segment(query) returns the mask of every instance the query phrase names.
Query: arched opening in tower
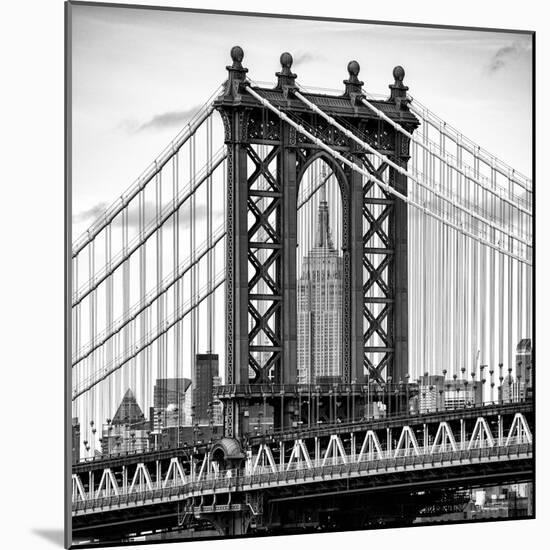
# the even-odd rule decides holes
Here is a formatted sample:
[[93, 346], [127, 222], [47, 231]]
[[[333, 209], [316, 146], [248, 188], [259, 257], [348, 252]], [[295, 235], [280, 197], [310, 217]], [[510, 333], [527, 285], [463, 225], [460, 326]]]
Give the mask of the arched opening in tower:
[[342, 377], [343, 335], [343, 274], [342, 237], [342, 198], [338, 181], [331, 167], [323, 159], [316, 159], [305, 171], [299, 185], [298, 197], [296, 269], [297, 285], [296, 290], [297, 308], [297, 383], [302, 384], [322, 384], [340, 382]]

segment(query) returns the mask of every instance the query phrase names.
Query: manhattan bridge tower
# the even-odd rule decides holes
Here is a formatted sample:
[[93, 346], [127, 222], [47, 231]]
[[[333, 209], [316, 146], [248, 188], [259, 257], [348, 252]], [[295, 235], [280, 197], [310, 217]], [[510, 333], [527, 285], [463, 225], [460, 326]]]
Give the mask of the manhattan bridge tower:
[[[225, 436], [236, 438], [251, 432], [250, 407], [272, 405], [275, 429], [361, 416], [364, 384], [404, 383], [408, 372], [407, 265], [407, 205], [334, 158], [259, 101], [258, 96], [322, 140], [325, 147], [331, 147], [403, 195], [407, 193], [407, 177], [385, 162], [378, 162], [341, 131], [333, 127], [300, 100], [290, 53], [282, 53], [275, 88], [257, 86], [248, 80], [241, 47], [233, 47], [224, 90], [214, 103], [224, 122], [228, 169], [227, 175], [226, 356], [225, 384], [216, 394], [224, 403]], [[326, 205], [319, 206], [318, 240], [305, 264], [309, 264], [310, 275], [316, 273], [314, 256], [324, 253], [329, 266], [323, 277], [332, 284], [324, 299], [332, 302], [325, 310], [325, 326], [319, 338], [338, 333], [339, 340], [329, 354], [317, 353], [313, 344], [307, 361], [303, 359], [303, 345], [299, 334], [305, 324], [299, 321], [303, 285], [297, 272], [298, 220], [298, 192], [308, 169], [321, 160], [334, 175], [341, 198], [341, 257], [331, 243]], [[342, 94], [333, 95], [304, 92], [304, 96], [329, 115], [335, 117], [404, 169], [409, 159], [409, 140], [362, 103], [363, 83], [358, 79], [359, 63], [351, 61]], [[407, 87], [403, 84], [404, 70], [396, 66], [388, 100], [372, 100], [389, 117], [413, 133], [419, 122], [408, 108]], [[333, 383], [320, 385], [310, 378], [320, 374], [330, 376], [336, 373], [342, 386], [336, 389]], [[347, 395], [354, 405], [340, 410], [335, 393]], [[308, 398], [302, 400], [300, 382], [309, 384]], [[309, 363], [305, 376], [299, 366]]]

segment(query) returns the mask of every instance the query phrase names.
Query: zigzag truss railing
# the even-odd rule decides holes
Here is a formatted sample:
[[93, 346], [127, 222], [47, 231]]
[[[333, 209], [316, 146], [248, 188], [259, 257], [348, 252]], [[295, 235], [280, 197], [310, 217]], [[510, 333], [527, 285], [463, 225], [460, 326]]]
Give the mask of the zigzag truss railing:
[[[452, 462], [462, 462], [477, 456], [477, 460], [494, 455], [498, 457], [510, 450], [519, 456], [519, 449], [528, 454], [532, 452], [533, 435], [525, 417], [522, 413], [516, 413], [506, 434], [499, 418], [498, 433], [494, 434], [486, 417], [480, 415], [467, 435], [461, 423], [460, 433], [456, 433], [446, 420], [431, 426], [432, 436], [429, 427], [424, 426], [423, 435], [417, 436], [413, 427], [407, 425], [401, 426], [398, 437], [382, 437], [374, 430], [352, 431], [344, 441], [338, 434], [330, 435], [323, 444], [318, 440], [295, 439], [287, 448], [291, 453], [285, 452], [285, 444], [281, 443], [276, 460], [272, 447], [267, 442], [263, 442], [249, 453], [242, 469], [220, 469], [210, 452], [206, 452], [198, 464], [193, 460], [187, 463], [177, 456], [171, 458], [168, 468], [163, 472], [157, 467], [156, 476], [152, 475], [144, 462], [138, 463], [131, 479], [127, 477], [121, 484], [114, 472], [110, 467], [103, 469], [97, 488], [91, 477], [87, 491], [79, 474], [73, 474], [73, 504], [79, 504], [78, 508], [96, 507], [104, 499], [126, 495], [149, 493], [156, 489], [188, 489], [197, 492], [210, 488], [213, 481], [220, 489], [225, 482], [236, 480], [242, 485], [257, 483], [265, 476], [276, 483], [286, 483], [287, 478], [296, 480], [296, 473], [300, 471], [319, 474], [330, 473], [330, 469], [335, 466], [364, 465], [366, 471], [381, 471], [384, 462], [399, 459], [412, 459], [407, 465], [414, 466], [416, 458], [423, 465], [423, 457], [430, 457], [427, 467], [433, 467], [431, 460]], [[485, 451], [484, 455], [476, 456], [476, 451]]]

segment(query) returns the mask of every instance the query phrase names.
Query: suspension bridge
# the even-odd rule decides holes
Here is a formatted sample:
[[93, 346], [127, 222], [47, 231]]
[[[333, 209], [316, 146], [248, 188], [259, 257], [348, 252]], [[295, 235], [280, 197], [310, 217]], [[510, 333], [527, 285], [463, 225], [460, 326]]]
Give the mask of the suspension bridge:
[[[78, 419], [85, 454], [73, 463], [73, 534], [83, 540], [119, 540], [159, 529], [209, 524], [220, 536], [293, 529], [300, 525], [362, 527], [391, 513], [396, 490], [411, 517], [449, 488], [533, 481], [532, 262], [532, 181], [462, 135], [408, 93], [403, 67], [395, 67], [389, 96], [370, 95], [359, 78], [359, 63], [350, 61], [343, 90], [315, 90], [298, 83], [290, 54], [282, 53], [276, 85], [253, 82], [243, 64], [243, 49], [233, 47], [226, 80], [146, 171], [72, 245], [72, 377], [73, 417]], [[193, 428], [193, 438], [166, 447], [157, 443], [152, 418], [145, 443], [135, 446], [136, 432], [148, 423], [137, 402], [154, 417], [153, 388], [158, 380], [174, 379], [177, 387], [201, 353], [218, 360], [225, 370], [210, 399], [210, 432], [202, 438], [197, 410], [175, 407], [176, 428], [185, 423]], [[319, 291], [326, 311], [313, 324], [311, 312], [303, 314], [304, 289], [320, 276], [313, 263], [323, 242], [322, 263], [334, 265], [332, 280]], [[117, 408], [130, 388], [136, 402], [127, 401], [125, 426], [133, 445], [121, 451], [106, 444]], [[214, 401], [223, 411], [223, 427], [217, 436], [212, 428]], [[325, 359], [322, 375], [315, 376], [313, 360]], [[250, 411], [260, 411], [255, 425]], [[336, 511], [345, 508], [345, 521]]]

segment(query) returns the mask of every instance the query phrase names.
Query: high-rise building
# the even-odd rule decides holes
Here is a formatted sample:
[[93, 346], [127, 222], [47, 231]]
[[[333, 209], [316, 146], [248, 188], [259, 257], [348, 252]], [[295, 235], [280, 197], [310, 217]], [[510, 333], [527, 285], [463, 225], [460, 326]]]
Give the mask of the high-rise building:
[[75, 463], [80, 460], [80, 426], [79, 422], [78, 417], [73, 417], [72, 420], [72, 462]]
[[[216, 425], [223, 425], [223, 405], [221, 401], [217, 398], [213, 398], [213, 410], [212, 423]], [[222, 385], [222, 380], [220, 376], [213, 376], [213, 389]]]
[[298, 383], [305, 384], [314, 383], [318, 377], [336, 377], [341, 375], [342, 339], [342, 303], [343, 287], [342, 283], [343, 261], [333, 245], [329, 222], [329, 211], [324, 184], [320, 190], [321, 196], [318, 212], [317, 227], [314, 246], [303, 259], [301, 275], [297, 283], [297, 363]]
[[214, 406], [213, 399], [213, 392], [214, 378], [219, 376], [219, 360], [217, 354], [207, 353], [205, 354], [197, 354], [192, 374], [193, 416], [193, 422], [196, 424], [209, 424], [212, 419]]
[[193, 419], [193, 387], [192, 383], [187, 389], [185, 394], [184, 407], [184, 416], [186, 420], [186, 425], [192, 425]]
[[449, 379], [445, 380], [445, 389], [444, 396], [445, 408], [450, 410], [459, 408], [479, 406], [483, 403], [483, 385], [477, 380], [471, 380], [464, 378], [462, 379]]
[[521, 380], [514, 379], [512, 375], [507, 375], [503, 380], [500, 389], [501, 401], [504, 403], [512, 402], [516, 402], [522, 400], [526, 397], [526, 384]]
[[533, 371], [532, 358], [532, 350], [531, 339], [522, 339], [517, 346], [516, 351], [516, 379], [521, 383], [523, 383], [525, 388], [532, 388]]
[[190, 417], [186, 417], [186, 399], [191, 397], [187, 392], [192, 380], [185, 378], [163, 378], [156, 380], [153, 396], [153, 429], [156, 431], [163, 427], [170, 427], [186, 425], [191, 423]]
[[424, 375], [419, 378], [418, 401], [418, 409], [420, 413], [424, 413], [438, 411], [444, 409], [445, 397], [445, 377], [442, 375]]
[[150, 428], [150, 423], [146, 418], [137, 402], [132, 390], [128, 389], [121, 402], [112, 420], [103, 425], [102, 432], [101, 446], [103, 455], [108, 455], [122, 453], [142, 452], [148, 450], [148, 444]]

